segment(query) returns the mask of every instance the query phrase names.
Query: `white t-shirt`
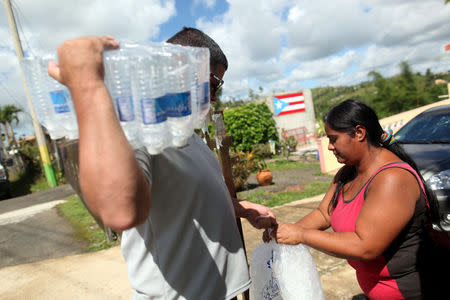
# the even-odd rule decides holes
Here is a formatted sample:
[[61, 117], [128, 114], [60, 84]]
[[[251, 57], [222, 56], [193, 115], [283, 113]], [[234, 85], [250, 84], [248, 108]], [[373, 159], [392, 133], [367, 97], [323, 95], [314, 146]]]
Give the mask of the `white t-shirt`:
[[201, 299], [216, 300], [230, 299], [248, 289], [250, 282], [246, 260], [236, 222], [233, 206], [216, 157], [195, 133], [188, 141], [187, 146], [180, 148], [170, 148], [155, 156], [151, 156], [143, 149], [136, 150], [136, 156], [150, 183], [152, 196], [149, 216], [144, 224], [123, 232], [122, 239], [122, 252], [126, 262], [129, 279], [134, 292], [133, 299], [182, 299], [197, 300]]

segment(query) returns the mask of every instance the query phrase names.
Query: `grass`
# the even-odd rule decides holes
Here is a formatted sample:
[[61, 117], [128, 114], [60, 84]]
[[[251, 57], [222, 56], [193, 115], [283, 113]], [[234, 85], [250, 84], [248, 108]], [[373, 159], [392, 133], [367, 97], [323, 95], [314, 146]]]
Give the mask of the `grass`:
[[[20, 171], [18, 174], [10, 174], [11, 192], [11, 197], [17, 197], [41, 191], [44, 191], [53, 188], [48, 183], [46, 176], [40, 170], [35, 168], [34, 169], [32, 165], [28, 165], [25, 170]], [[59, 185], [67, 183], [66, 177], [62, 172], [57, 170], [57, 168], [54, 168], [56, 178]]]
[[323, 172], [319, 171], [317, 172], [316, 172], [312, 175], [317, 176], [324, 176], [328, 177], [333, 178], [336, 176], [333, 174], [321, 173]]
[[24, 171], [19, 174], [15, 176], [10, 176], [11, 190], [12, 197], [16, 197], [31, 194], [31, 193], [45, 190], [50, 189], [50, 187], [47, 182], [45, 176], [36, 175], [36, 173]]
[[[16, 197], [30, 194], [36, 192], [47, 190], [53, 188], [49, 186], [47, 179], [45, 175], [34, 171], [25, 170], [16, 175], [9, 178], [11, 185], [11, 192], [13, 197]], [[57, 179], [59, 184], [63, 184], [67, 182], [66, 181], [65, 177], [57, 173], [56, 172]]]
[[320, 163], [304, 163], [300, 161], [296, 161], [278, 160], [277, 161], [271, 162], [266, 163], [268, 168], [273, 171], [280, 170], [305, 169], [308, 168], [315, 168], [320, 167]]
[[249, 194], [246, 200], [249, 201], [260, 204], [270, 207], [278, 206], [287, 203], [318, 195], [326, 192], [330, 186], [330, 182], [315, 182], [305, 186], [305, 188], [301, 191], [285, 191], [279, 192], [259, 191]]
[[63, 216], [71, 223], [75, 230], [75, 236], [79, 241], [87, 241], [88, 245], [85, 251], [90, 252], [106, 249], [120, 244], [118, 241], [110, 242], [108, 241], [104, 232], [98, 225], [95, 220], [90, 214], [82, 202], [76, 194], [66, 198], [66, 202], [58, 205], [58, 207]]
[[30, 190], [33, 194], [33, 192], [43, 191], [51, 188], [48, 184], [47, 179], [44, 177], [40, 177], [30, 186]]

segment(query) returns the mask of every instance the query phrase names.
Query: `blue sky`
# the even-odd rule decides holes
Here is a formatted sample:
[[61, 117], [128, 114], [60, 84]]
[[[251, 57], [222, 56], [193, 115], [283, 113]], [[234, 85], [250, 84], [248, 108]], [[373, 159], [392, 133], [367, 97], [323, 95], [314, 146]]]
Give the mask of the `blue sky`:
[[216, 17], [221, 15], [226, 12], [229, 6], [226, 1], [210, 1], [211, 7], [206, 6], [207, 1], [202, 2], [200, 1], [175, 1], [176, 16], [170, 19], [165, 23], [162, 24], [160, 28], [161, 32], [156, 41], [161, 41], [166, 40], [179, 30], [184, 26], [189, 27], [196, 27], [196, 21], [200, 18], [204, 18], [209, 21], [212, 21]]
[[[27, 54], [38, 55], [54, 52], [57, 46], [65, 40], [85, 35], [109, 34], [119, 39], [138, 41], [164, 41], [184, 26], [197, 27], [215, 39], [227, 56], [230, 66], [224, 78], [223, 96], [225, 100], [247, 96], [250, 88], [257, 92], [260, 85], [265, 95], [321, 86], [334, 86], [347, 85], [369, 80], [368, 71], [375, 70], [386, 76], [397, 75], [399, 62], [407, 60], [415, 72], [425, 72], [428, 67], [434, 72], [450, 70], [450, 52], [443, 52], [444, 45], [450, 42], [450, 5], [444, 5], [445, 0], [314, 0], [273, 0], [269, 1], [251, 0], [196, 0], [192, 1], [128, 0], [63, 1], [59, 0], [11, 0], [19, 27], [24, 49]], [[28, 110], [12, 41], [3, 5], [0, 5], [0, 105], [11, 103]], [[19, 134], [33, 132], [29, 116], [26, 112], [21, 118], [17, 130]]]

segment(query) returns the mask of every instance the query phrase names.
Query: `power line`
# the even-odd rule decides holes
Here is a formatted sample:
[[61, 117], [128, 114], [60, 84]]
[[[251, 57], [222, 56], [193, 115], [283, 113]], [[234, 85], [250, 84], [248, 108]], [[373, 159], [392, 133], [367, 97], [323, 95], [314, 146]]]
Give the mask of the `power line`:
[[[0, 81], [0, 84], [1, 82], [3, 88], [11, 99], [15, 101], [17, 103], [19, 103], [11, 93], [8, 89], [4, 82], [2, 81]], [[21, 104], [20, 106], [22, 106]]]
[[26, 19], [24, 14], [23, 14], [21, 9], [16, 1], [13, 1], [12, 3], [12, 7], [15, 14], [17, 15], [16, 20], [19, 30], [21, 33], [22, 38], [21, 41], [23, 39], [26, 45], [29, 52], [34, 56], [35, 56], [28, 42], [28, 40], [22, 27], [22, 23], [20, 19]]

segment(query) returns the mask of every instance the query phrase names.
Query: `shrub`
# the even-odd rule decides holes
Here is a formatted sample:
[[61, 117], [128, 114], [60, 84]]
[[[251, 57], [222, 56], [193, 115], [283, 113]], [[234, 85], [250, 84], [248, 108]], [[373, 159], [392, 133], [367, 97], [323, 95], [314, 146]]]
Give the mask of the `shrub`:
[[232, 163], [232, 173], [235, 187], [236, 191], [244, 190], [247, 186], [247, 180], [251, 173], [256, 170], [253, 150], [252, 152], [246, 152], [239, 150], [234, 151], [230, 151], [230, 156]]
[[278, 140], [278, 137], [274, 119], [273, 120], [271, 111], [265, 103], [257, 104], [252, 103], [224, 110], [224, 119], [226, 126], [227, 134], [231, 136], [233, 141], [233, 149], [246, 151], [250, 151], [256, 144], [267, 143], [270, 139], [274, 140]]
[[260, 159], [265, 158], [270, 158], [274, 155], [273, 154], [270, 149], [270, 145], [267, 143], [265, 144], [259, 144], [255, 145], [253, 149], [255, 157]]
[[289, 160], [290, 153], [295, 151], [298, 141], [292, 136], [288, 136], [286, 137], [284, 133], [284, 129], [282, 129], [282, 138], [280, 146], [281, 148], [282, 155], [285, 156], [286, 160]]
[[266, 158], [271, 158], [273, 154], [272, 153], [269, 144], [257, 144], [253, 149], [254, 153], [255, 161], [256, 168], [259, 170], [267, 169], [267, 165], [265, 161]]

